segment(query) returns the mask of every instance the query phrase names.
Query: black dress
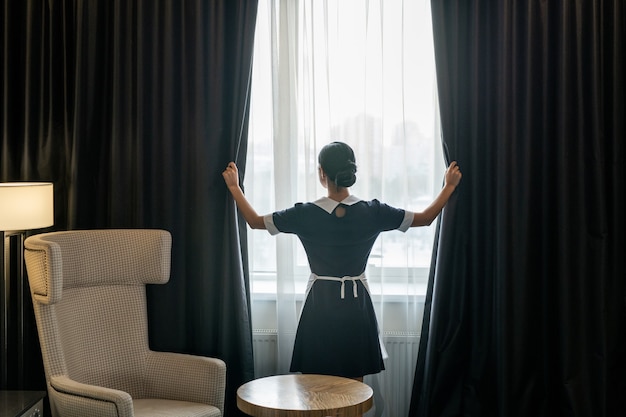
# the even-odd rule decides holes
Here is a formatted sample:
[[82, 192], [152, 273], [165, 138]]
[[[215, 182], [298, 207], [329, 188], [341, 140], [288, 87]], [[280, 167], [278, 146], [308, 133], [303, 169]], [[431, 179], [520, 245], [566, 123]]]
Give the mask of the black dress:
[[[296, 335], [290, 371], [295, 372], [325, 374], [349, 377], [357, 377], [380, 372], [384, 367], [378, 333], [378, 325], [369, 292], [362, 279], [370, 252], [379, 234], [384, 231], [395, 230], [407, 231], [413, 217], [412, 213], [383, 204], [376, 200], [366, 201], [351, 196], [339, 203], [325, 197], [312, 203], [298, 203], [294, 207], [265, 216], [265, 223], [269, 233], [276, 234], [280, 232], [296, 234], [302, 243], [308, 258], [313, 280], [304, 303]], [[343, 282], [338, 281], [342, 278], [349, 278]]]

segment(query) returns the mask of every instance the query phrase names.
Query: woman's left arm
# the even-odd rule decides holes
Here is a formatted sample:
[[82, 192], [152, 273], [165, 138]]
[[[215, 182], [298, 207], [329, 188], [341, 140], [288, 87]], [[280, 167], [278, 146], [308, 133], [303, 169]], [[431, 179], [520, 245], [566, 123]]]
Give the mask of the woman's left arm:
[[226, 184], [236, 203], [239, 210], [248, 224], [253, 229], [266, 229], [266, 227], [262, 216], [258, 215], [256, 211], [249, 202], [245, 196], [239, 185], [239, 179], [237, 166], [234, 162], [230, 162], [222, 174]]

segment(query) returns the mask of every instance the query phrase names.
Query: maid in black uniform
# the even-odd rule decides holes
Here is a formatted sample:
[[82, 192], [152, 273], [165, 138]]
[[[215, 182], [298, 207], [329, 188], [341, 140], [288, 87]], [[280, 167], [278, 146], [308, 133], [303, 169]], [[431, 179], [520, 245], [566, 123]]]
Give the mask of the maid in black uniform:
[[379, 234], [384, 231], [397, 230], [404, 232], [410, 227], [429, 225], [441, 211], [461, 179], [461, 173], [455, 161], [450, 164], [445, 175], [445, 185], [433, 202], [422, 212], [412, 212], [392, 207], [376, 200], [364, 201], [350, 194], [349, 187], [355, 183], [357, 168], [353, 150], [343, 142], [332, 142], [324, 147], [319, 154], [319, 180], [327, 190], [327, 196], [310, 203], [297, 203], [293, 207], [264, 216], [258, 215], [245, 197], [240, 187], [237, 166], [231, 161], [222, 175], [243, 216], [252, 229], [266, 229], [273, 235], [281, 232], [298, 235], [307, 255], [311, 271], [305, 300], [297, 330], [290, 371], [295, 372], [337, 375], [362, 380], [364, 376], [385, 370], [379, 341], [377, 321], [364, 274], [370, 252]]

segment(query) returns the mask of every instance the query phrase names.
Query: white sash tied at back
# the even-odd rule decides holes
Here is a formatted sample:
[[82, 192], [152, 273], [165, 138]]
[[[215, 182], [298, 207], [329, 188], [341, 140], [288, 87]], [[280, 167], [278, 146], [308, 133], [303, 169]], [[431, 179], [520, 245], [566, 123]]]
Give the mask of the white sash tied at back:
[[313, 283], [317, 280], [323, 280], [341, 282], [341, 288], [340, 286], [341, 295], [341, 299], [345, 299], [345, 281], [352, 281], [353, 285], [353, 297], [356, 298], [358, 297], [357, 281], [361, 281], [369, 294], [369, 289], [366, 278], [364, 273], [358, 276], [353, 277], [351, 276], [337, 277], [323, 276], [319, 276], [313, 273], [311, 273], [310, 277], [307, 284], [305, 299], [308, 296], [309, 292], [312, 287]]

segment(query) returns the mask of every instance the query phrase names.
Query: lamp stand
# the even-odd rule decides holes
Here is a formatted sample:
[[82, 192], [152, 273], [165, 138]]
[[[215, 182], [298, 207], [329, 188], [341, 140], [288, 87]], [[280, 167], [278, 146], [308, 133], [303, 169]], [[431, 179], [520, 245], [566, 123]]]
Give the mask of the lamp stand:
[[[24, 385], [24, 348], [25, 332], [24, 299], [25, 295], [24, 286], [24, 261], [23, 254], [24, 232], [0, 232], [0, 236], [2, 243], [2, 249], [0, 253], [0, 280], [1, 284], [0, 309], [2, 316], [0, 324], [0, 333], [2, 337], [2, 345], [0, 349], [1, 372], [0, 377], [0, 388], [5, 390], [10, 389], [21, 389]], [[13, 375], [8, 368], [15, 371], [15, 379], [12, 377], [9, 385], [9, 374]], [[13, 354], [15, 359], [8, 361]]]
[[0, 334], [1, 338], [0, 355], [0, 388], [4, 390], [7, 388], [7, 382], [8, 352], [8, 321], [9, 309], [10, 287], [10, 280], [8, 279], [7, 264], [5, 261], [7, 257], [6, 251], [7, 247], [4, 231], [0, 231], [0, 235], [2, 246], [0, 253], [0, 285], [1, 283], [0, 292]]

